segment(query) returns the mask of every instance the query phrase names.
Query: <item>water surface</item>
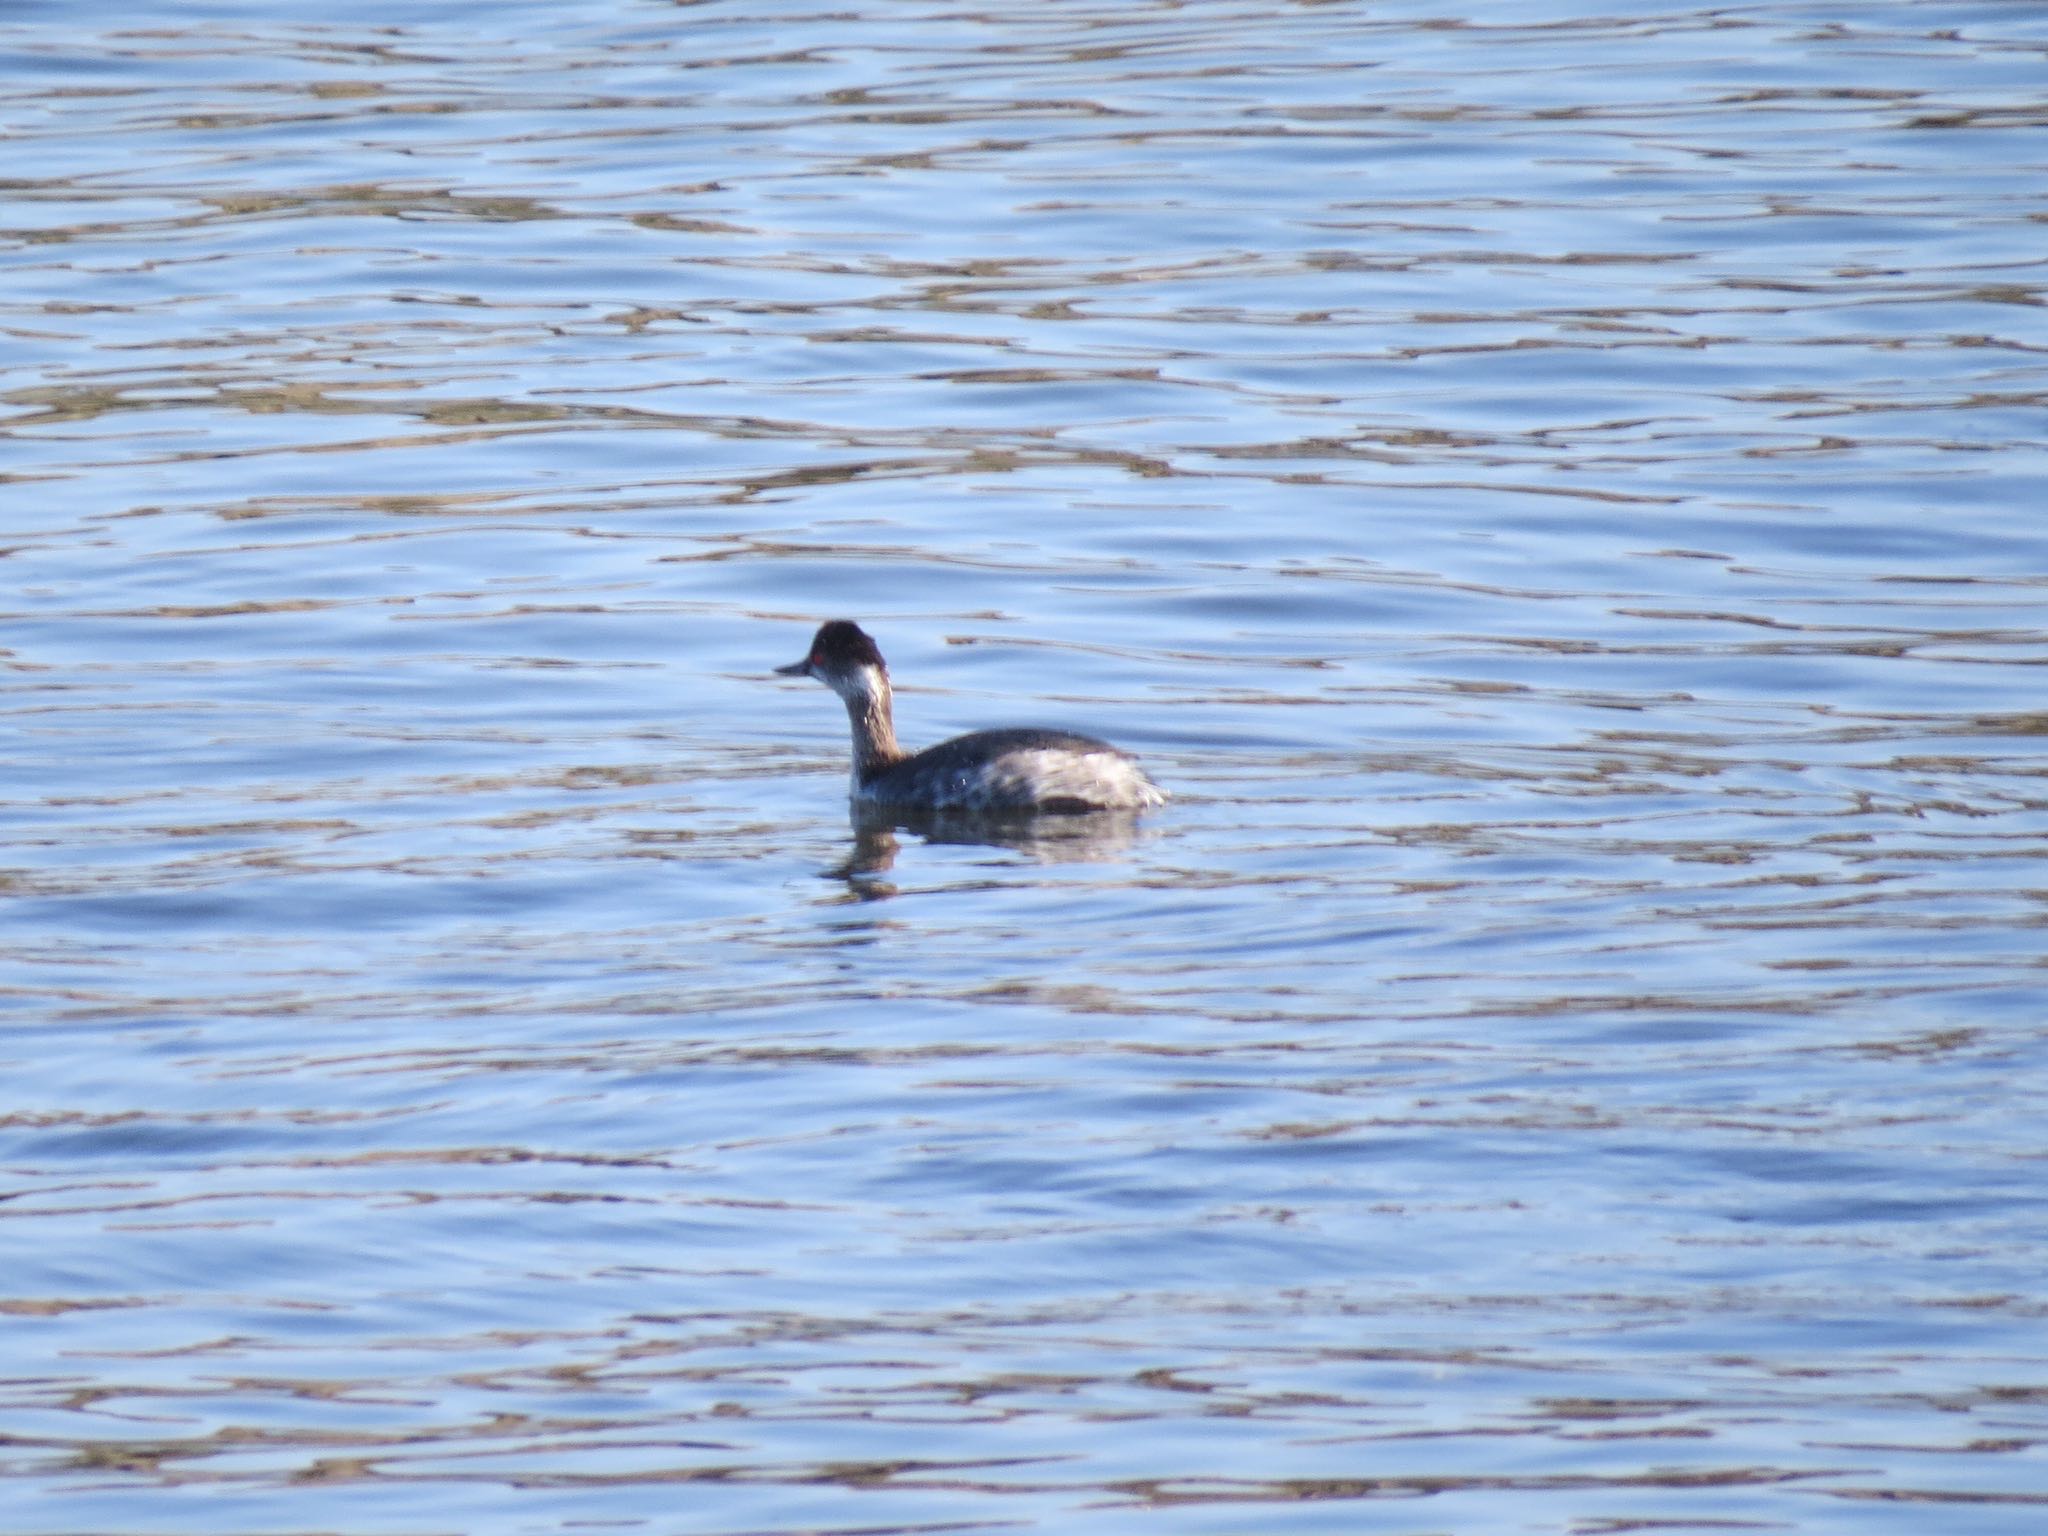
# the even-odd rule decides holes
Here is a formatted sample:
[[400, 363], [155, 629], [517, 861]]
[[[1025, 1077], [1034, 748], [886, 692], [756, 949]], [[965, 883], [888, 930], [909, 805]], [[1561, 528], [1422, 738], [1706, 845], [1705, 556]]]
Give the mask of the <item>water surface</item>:
[[[2048, 853], [2042, 98], [2048, 31], [2027, 7], [1776, 5], [1624, 15], [1565, 4], [1461, 16], [1409, 4], [908, 6], [376, 3], [349, 11], [223, 3], [13, 8], [0, 28], [0, 530], [7, 751], [1, 755], [0, 1528], [25, 1532], [1213, 1532], [2036, 1531], [2047, 1502], [2041, 971]], [[857, 829], [846, 815], [844, 718], [824, 690], [771, 676], [829, 616], [860, 618], [891, 657], [905, 739], [1031, 720], [1101, 732], [1139, 752], [1176, 799], [1137, 827]]]

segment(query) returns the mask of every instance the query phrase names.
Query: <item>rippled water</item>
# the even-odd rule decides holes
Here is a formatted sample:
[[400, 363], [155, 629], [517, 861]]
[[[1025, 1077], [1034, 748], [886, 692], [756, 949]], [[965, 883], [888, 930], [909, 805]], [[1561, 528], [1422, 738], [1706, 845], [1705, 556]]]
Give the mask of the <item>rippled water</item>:
[[[1767, 5], [1626, 15], [1561, 4], [1453, 15], [1415, 5], [1058, 4], [1011, 8], [614, 3], [13, 5], [0, 20], [0, 506], [6, 614], [0, 930], [0, 1529], [29, 1532], [1649, 1531], [2036, 1532], [2048, 1515], [2043, 940], [2048, 904], [2046, 20], [2018, 4]], [[906, 739], [1019, 720], [1100, 730], [1139, 752], [1176, 801], [1137, 827], [855, 829], [846, 816], [844, 718], [824, 691], [769, 674], [838, 615], [865, 621], [892, 658]]]

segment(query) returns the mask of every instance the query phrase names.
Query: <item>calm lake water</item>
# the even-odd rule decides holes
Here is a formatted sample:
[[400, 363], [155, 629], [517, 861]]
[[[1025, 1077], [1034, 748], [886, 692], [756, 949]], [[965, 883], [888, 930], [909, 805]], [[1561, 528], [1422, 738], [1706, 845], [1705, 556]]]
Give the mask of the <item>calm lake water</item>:
[[[897, 5], [164, 1], [0, 12], [0, 557], [6, 749], [0, 756], [0, 1530], [29, 1533], [1398, 1533], [2030, 1533], [2048, 1523], [2048, 519], [2048, 11], [2015, 3], [1779, 4], [1624, 13], [1553, 3], [1461, 13], [1404, 3]], [[833, 616], [861, 619], [891, 657], [907, 741], [1003, 722], [1094, 729], [1139, 752], [1175, 801], [1138, 825], [856, 831], [846, 812], [844, 715], [822, 688], [772, 676]]]

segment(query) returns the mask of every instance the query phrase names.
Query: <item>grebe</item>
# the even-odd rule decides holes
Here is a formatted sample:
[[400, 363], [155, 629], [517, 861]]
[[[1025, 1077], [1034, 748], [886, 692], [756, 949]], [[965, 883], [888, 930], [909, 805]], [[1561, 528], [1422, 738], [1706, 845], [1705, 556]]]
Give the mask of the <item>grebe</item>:
[[899, 748], [893, 727], [892, 694], [886, 666], [872, 638], [851, 621], [835, 620], [821, 625], [804, 660], [774, 669], [781, 675], [810, 677], [827, 685], [844, 700], [851, 724], [853, 744], [852, 799], [860, 805], [921, 810], [1003, 813], [1075, 813], [1108, 810], [1136, 811], [1163, 804], [1166, 798], [1129, 755], [1101, 740], [1068, 732], [1034, 728], [1007, 728], [971, 732], [912, 755]]

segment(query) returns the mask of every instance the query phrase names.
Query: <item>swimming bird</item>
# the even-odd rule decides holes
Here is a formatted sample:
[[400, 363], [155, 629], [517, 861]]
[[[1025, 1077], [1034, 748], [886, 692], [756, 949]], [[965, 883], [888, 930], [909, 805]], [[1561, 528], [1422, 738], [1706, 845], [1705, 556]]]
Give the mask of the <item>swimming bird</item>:
[[893, 725], [892, 692], [886, 665], [872, 638], [851, 620], [824, 622], [803, 660], [774, 669], [780, 675], [810, 677], [830, 687], [844, 701], [851, 725], [853, 752], [851, 795], [857, 805], [915, 810], [1021, 814], [1143, 810], [1163, 804], [1167, 798], [1130, 755], [1098, 738], [1029, 726], [974, 731], [913, 754], [899, 747]]

